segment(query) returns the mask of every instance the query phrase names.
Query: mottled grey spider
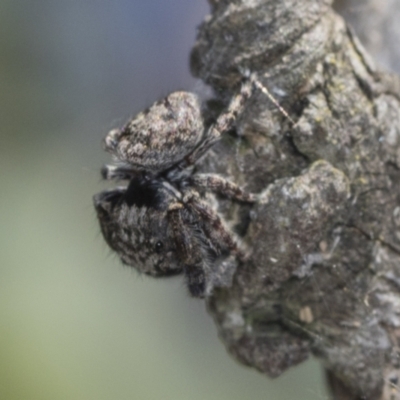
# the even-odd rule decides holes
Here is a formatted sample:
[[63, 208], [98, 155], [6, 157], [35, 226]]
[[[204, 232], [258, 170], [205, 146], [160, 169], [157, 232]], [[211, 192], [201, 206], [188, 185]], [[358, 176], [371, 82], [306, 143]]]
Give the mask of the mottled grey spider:
[[104, 141], [104, 148], [117, 159], [117, 165], [106, 165], [102, 171], [103, 178], [109, 180], [129, 180], [128, 186], [104, 191], [94, 196], [94, 203], [103, 235], [107, 243], [119, 256], [123, 262], [148, 275], [163, 276], [184, 272], [189, 290], [193, 296], [202, 297], [206, 288], [206, 270], [223, 261], [232, 258], [239, 260], [245, 258], [245, 253], [235, 235], [205, 197], [208, 192], [214, 192], [233, 200], [250, 203], [256, 201], [256, 195], [247, 193], [235, 184], [215, 174], [194, 174], [194, 164], [220, 139], [222, 134], [232, 128], [237, 117], [242, 111], [255, 86], [255, 77], [250, 77], [244, 81], [238, 94], [234, 96], [227, 108], [208, 129], [204, 128], [198, 99], [194, 94], [186, 92], [174, 92], [139, 114], [121, 129], [110, 131]]

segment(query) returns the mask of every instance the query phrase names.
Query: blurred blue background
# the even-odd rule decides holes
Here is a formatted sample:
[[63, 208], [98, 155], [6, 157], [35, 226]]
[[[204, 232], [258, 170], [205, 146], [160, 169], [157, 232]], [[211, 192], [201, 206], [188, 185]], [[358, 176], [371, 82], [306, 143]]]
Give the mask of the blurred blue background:
[[130, 399], [213, 400], [266, 399], [281, 400], [326, 398], [322, 374], [316, 361], [310, 361], [288, 372], [278, 380], [271, 380], [252, 370], [241, 366], [231, 359], [218, 339], [216, 330], [201, 301], [189, 298], [180, 277], [158, 281], [139, 276], [111, 254], [100, 235], [91, 197], [106, 186], [100, 182], [99, 169], [108, 158], [101, 148], [101, 140], [108, 131], [170, 91], [181, 89], [200, 91], [202, 86], [189, 75], [187, 57], [195, 38], [196, 27], [208, 11], [206, 0], [87, 1], [35, 0], [0, 0], [0, 188], [0, 400], [93, 400]]

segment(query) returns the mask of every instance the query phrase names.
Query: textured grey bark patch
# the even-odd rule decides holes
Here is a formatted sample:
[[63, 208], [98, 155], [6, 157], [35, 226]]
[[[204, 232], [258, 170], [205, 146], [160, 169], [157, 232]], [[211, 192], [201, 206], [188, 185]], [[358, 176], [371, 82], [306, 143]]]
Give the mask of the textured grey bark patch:
[[[219, 210], [236, 228], [249, 248], [249, 260], [238, 265], [231, 283], [215, 284], [205, 300], [228, 350], [242, 362], [274, 376], [305, 359], [310, 351], [321, 358], [330, 373], [332, 387], [337, 397], [376, 399], [398, 399], [396, 384], [399, 377], [400, 279], [400, 122], [398, 78], [378, 71], [344, 22], [330, 9], [330, 1], [211, 0], [212, 12], [201, 25], [191, 58], [192, 72], [212, 86], [223, 103], [237, 88], [243, 69], [257, 72], [260, 79], [294, 120], [294, 126], [261, 92], [253, 96], [237, 124], [236, 134], [216, 145], [199, 166], [200, 170], [221, 174], [252, 191], [262, 193], [260, 201], [253, 207], [235, 205], [220, 199]], [[224, 274], [216, 268], [215, 282]]]

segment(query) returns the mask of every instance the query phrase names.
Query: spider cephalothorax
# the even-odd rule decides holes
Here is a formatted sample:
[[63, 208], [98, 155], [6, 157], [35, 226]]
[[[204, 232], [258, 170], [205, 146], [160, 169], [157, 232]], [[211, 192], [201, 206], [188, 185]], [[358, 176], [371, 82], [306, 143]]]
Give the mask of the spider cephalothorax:
[[239, 259], [245, 255], [238, 243], [237, 238], [205, 196], [206, 192], [215, 192], [237, 201], [254, 202], [255, 196], [245, 192], [235, 184], [215, 174], [195, 174], [192, 165], [220, 138], [222, 133], [230, 129], [251, 93], [253, 82], [250, 78], [242, 86], [239, 94], [234, 97], [227, 109], [208, 130], [204, 130], [199, 103], [195, 95], [185, 92], [174, 92], [134, 118], [123, 129], [110, 131], [104, 141], [105, 149], [115, 157], [119, 164], [103, 168], [102, 174], [105, 179], [129, 180], [129, 186], [104, 191], [94, 196], [94, 202], [104, 238], [112, 249], [117, 252], [123, 262], [134, 267], [139, 271], [152, 276], [164, 276], [184, 272], [190, 292], [195, 296], [202, 296], [207, 287], [207, 272], [216, 264], [234, 258]]

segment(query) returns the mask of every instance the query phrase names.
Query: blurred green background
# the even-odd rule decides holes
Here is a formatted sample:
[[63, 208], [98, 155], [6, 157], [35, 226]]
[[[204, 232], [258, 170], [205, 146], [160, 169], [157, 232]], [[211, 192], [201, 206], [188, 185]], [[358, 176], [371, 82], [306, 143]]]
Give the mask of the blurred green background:
[[187, 58], [195, 37], [195, 29], [209, 9], [205, 0], [82, 1], [40, 0], [0, 0], [0, 250], [0, 400], [43, 400], [206, 399], [213, 400], [266, 399], [281, 400], [326, 398], [322, 374], [316, 361], [310, 361], [288, 372], [276, 380], [271, 380], [231, 359], [218, 339], [216, 330], [201, 301], [189, 298], [180, 277], [157, 281], [139, 276], [111, 254], [100, 235], [91, 197], [106, 186], [100, 181], [99, 169], [108, 158], [101, 148], [101, 140], [109, 129], [118, 126], [131, 116], [168, 92], [179, 89], [200, 91], [202, 86], [189, 75]]

